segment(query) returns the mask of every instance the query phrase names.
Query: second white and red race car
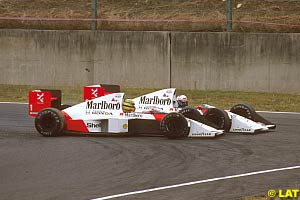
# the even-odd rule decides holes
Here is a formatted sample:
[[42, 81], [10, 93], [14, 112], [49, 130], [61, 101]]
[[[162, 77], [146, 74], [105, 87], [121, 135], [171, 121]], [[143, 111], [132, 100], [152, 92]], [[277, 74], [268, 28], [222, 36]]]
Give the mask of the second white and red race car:
[[176, 88], [169, 88], [161, 90], [135, 98], [134, 99], [135, 106], [136, 108], [136, 112], [151, 112], [151, 111], [164, 113], [177, 112], [183, 114], [185, 117], [196, 120], [200, 122], [220, 130], [223, 130], [227, 132], [246, 133], [253, 133], [271, 130], [276, 128], [276, 125], [267, 120], [257, 113], [253, 107], [247, 104], [239, 104], [235, 105], [228, 111], [223, 110], [206, 104], [200, 105], [193, 108], [189, 107], [179, 107], [176, 100]]
[[61, 91], [57, 90], [33, 90], [29, 92], [29, 115], [35, 118], [35, 126], [38, 132], [44, 136], [60, 136], [67, 132], [84, 133], [130, 135], [155, 133], [163, 135], [169, 138], [196, 137], [214, 137], [225, 132], [241, 132], [252, 133], [274, 129], [276, 126], [258, 115], [252, 107], [242, 104], [234, 106], [230, 111], [225, 111], [208, 105], [200, 106], [193, 108], [188, 107], [184, 108], [179, 108], [176, 103], [176, 88], [170, 88], [161, 90], [132, 99], [134, 108], [129, 111], [124, 106], [124, 93], [119, 92], [119, 86], [113, 85], [96, 85], [84, 87], [84, 102], [75, 105], [70, 107], [61, 105]]

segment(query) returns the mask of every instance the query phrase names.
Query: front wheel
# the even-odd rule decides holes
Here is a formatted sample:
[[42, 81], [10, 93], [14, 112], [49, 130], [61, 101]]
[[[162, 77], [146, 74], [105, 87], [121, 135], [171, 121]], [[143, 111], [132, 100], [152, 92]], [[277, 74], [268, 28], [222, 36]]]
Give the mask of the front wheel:
[[248, 119], [254, 120], [253, 119], [254, 117], [256, 112], [254, 108], [251, 106], [247, 104], [237, 104], [233, 106], [230, 110], [230, 112], [234, 113], [235, 114], [239, 115]]
[[202, 122], [204, 117], [203, 117], [197, 109], [189, 107], [186, 107], [179, 111], [180, 115], [181, 113], [184, 117], [197, 121]]
[[275, 129], [277, 125], [269, 121], [257, 113], [254, 108], [250, 105], [246, 104], [236, 104], [238, 105], [234, 105], [231, 109], [230, 112], [234, 113], [238, 115], [246, 118], [251, 120], [255, 122], [259, 122], [270, 126], [267, 128], [271, 129]]
[[171, 139], [175, 139], [185, 137], [187, 137], [189, 132], [188, 123], [184, 116], [182, 114], [173, 112], [166, 115], [162, 120], [160, 124], [160, 129], [163, 134], [168, 138]]
[[37, 115], [35, 119], [35, 126], [37, 130], [41, 135], [49, 137], [60, 136], [62, 135], [65, 127], [65, 119], [61, 111], [55, 108], [48, 108], [41, 110]]

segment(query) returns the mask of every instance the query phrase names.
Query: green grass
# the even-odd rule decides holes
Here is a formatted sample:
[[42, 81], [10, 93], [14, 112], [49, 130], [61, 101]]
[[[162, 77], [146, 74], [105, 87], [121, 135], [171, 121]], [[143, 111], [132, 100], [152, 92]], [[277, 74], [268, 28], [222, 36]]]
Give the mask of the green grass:
[[[201, 104], [206, 104], [213, 105], [225, 109], [230, 109], [234, 104], [241, 103], [247, 103], [252, 105], [258, 110], [279, 111], [300, 112], [300, 94], [290, 94], [272, 93], [250, 92], [217, 91], [210, 91], [188, 90], [177, 90], [177, 94], [184, 94], [188, 96], [190, 105], [193, 106]], [[76, 87], [65, 86], [53, 87], [46, 86], [46, 87], [33, 86], [21, 85], [6, 85], [0, 84], [0, 90], [1, 92], [0, 101], [27, 102], [28, 92], [33, 89], [58, 89], [62, 90], [62, 102], [66, 104], [67, 103], [80, 103], [83, 99], [83, 87], [80, 86]], [[120, 91], [125, 92], [127, 98], [132, 98], [155, 91], [160, 88], [145, 89], [139, 88], [130, 88], [122, 87]]]

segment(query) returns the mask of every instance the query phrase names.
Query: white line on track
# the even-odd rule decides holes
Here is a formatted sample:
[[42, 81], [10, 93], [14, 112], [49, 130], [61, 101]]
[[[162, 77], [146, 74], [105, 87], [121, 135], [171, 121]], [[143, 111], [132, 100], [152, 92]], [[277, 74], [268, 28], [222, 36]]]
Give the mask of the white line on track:
[[156, 191], [163, 190], [180, 187], [198, 184], [211, 182], [229, 179], [237, 178], [262, 174], [274, 172], [289, 170], [296, 169], [300, 169], [300, 165], [298, 166], [294, 166], [282, 168], [274, 169], [259, 171], [252, 172], [241, 174], [234, 175], [222, 177], [213, 178], [209, 179], [191, 182], [184, 183], [173, 185], [160, 187], [147, 189], [143, 190], [136, 191], [125, 193], [118, 194], [114, 195], [106, 196], [94, 199], [91, 200], [103, 200], [110, 199], [127, 196], [138, 194], [151, 192]]
[[27, 104], [29, 103], [21, 102], [0, 102], [0, 104]]

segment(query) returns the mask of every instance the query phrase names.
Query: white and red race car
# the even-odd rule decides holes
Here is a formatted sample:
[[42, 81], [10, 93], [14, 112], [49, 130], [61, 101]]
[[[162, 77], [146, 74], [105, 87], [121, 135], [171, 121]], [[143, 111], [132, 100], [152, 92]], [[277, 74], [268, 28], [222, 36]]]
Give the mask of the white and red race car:
[[192, 137], [212, 137], [223, 134], [224, 132], [253, 133], [275, 129], [276, 125], [268, 121], [256, 113], [252, 107], [245, 104], [239, 104], [234, 106], [230, 111], [226, 111], [207, 105], [198, 106], [195, 108], [179, 108], [176, 102], [176, 88], [171, 88], [165, 89], [150, 93], [133, 99], [135, 108], [133, 112], [127, 112], [123, 111], [122, 106], [124, 99], [124, 93], [120, 93], [120, 86], [112, 85], [96, 85], [84, 87], [84, 102], [70, 107], [61, 105], [61, 92], [57, 90], [34, 90], [29, 92], [29, 115], [35, 117], [35, 126], [38, 132], [45, 136], [59, 136], [66, 132], [92, 133], [105, 134], [109, 133], [116, 134], [127, 134], [132, 135], [144, 133], [158, 133], [166, 136], [169, 138]]
[[[131, 134], [131, 135], [143, 133], [158, 133], [164, 135], [169, 138], [194, 137], [213, 137], [217, 135], [223, 134], [223, 130], [218, 130], [196, 120], [190, 119], [177, 112], [163, 112], [136, 108], [135, 112], [124, 112], [122, 108], [122, 104], [124, 100], [124, 93], [120, 93], [118, 88], [110, 85], [85, 86], [84, 102], [78, 104], [67, 108], [61, 104], [61, 91], [57, 90], [33, 90], [29, 92], [29, 115], [35, 118], [35, 126], [38, 132], [44, 136], [60, 136], [67, 132], [108, 134]], [[145, 105], [159, 104], [163, 111], [169, 109], [172, 103], [172, 99], [175, 93], [175, 89], [166, 89], [166, 95], [156, 98], [150, 101], [147, 96], [140, 97]]]
[[174, 112], [178, 112], [182, 114], [186, 117], [200, 122], [215, 128], [219, 130], [223, 130], [227, 132], [246, 133], [253, 133], [271, 130], [276, 128], [276, 125], [270, 122], [258, 114], [252, 106], [245, 104], [238, 104], [234, 106], [228, 111], [223, 110], [206, 104], [198, 106], [194, 108], [187, 107], [183, 108], [179, 108], [176, 102], [176, 88], [168, 88], [138, 97], [134, 99], [136, 110], [136, 112], [148, 112], [154, 111], [166, 113]]

